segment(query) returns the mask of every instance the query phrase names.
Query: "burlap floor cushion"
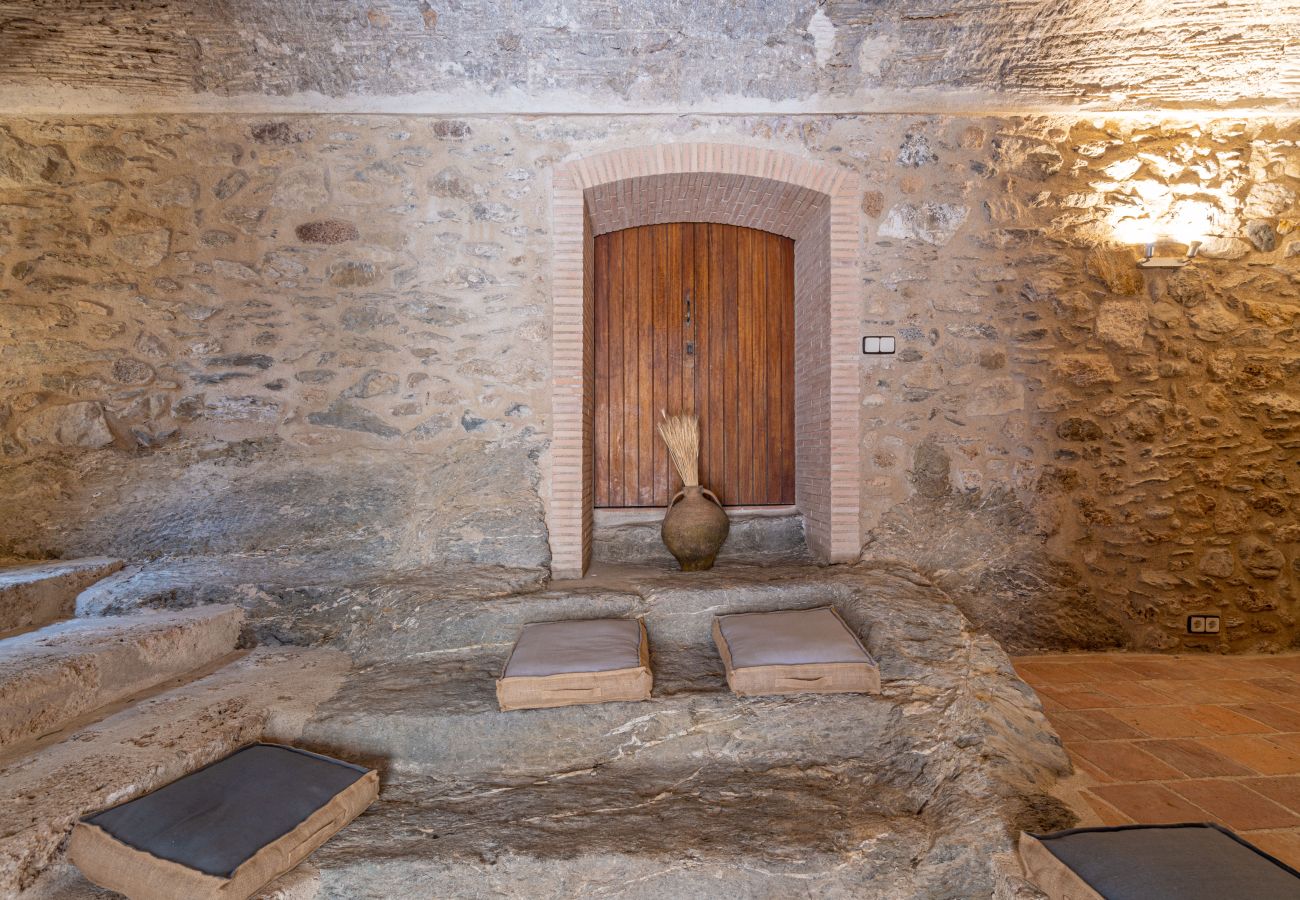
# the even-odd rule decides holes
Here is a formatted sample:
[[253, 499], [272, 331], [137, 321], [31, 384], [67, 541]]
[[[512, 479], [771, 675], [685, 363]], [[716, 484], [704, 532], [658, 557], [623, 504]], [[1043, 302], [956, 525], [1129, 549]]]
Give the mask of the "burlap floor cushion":
[[1215, 824], [1142, 825], [1078, 829], [1043, 835], [1021, 834], [1019, 848], [1026, 874], [1052, 900], [1291, 900], [1300, 900], [1300, 873]]
[[204, 898], [243, 900], [296, 865], [368, 807], [378, 794], [378, 775], [374, 771], [290, 747], [256, 743], [149, 794], [88, 817], [76, 824], [69, 845], [69, 858], [90, 881], [138, 900], [200, 900]]
[[714, 617], [713, 637], [725, 666], [728, 683], [734, 693], [743, 696], [812, 692], [825, 693], [859, 692], [876, 693], [880, 691], [879, 668], [856, 636], [832, 607], [811, 609], [739, 614]]
[[496, 684], [498, 702], [502, 710], [557, 707], [616, 701], [637, 701], [649, 699], [653, 683], [646, 631], [639, 619], [596, 619], [533, 624], [525, 626]]

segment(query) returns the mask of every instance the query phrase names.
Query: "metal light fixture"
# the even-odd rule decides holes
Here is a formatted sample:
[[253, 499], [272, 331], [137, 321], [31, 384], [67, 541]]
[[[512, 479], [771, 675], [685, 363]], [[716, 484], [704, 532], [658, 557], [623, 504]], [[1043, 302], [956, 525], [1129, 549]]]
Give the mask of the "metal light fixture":
[[1147, 242], [1144, 246], [1144, 258], [1137, 263], [1139, 268], [1148, 269], [1173, 269], [1185, 267], [1195, 256], [1201, 244], [1199, 240], [1193, 240], [1188, 243], [1188, 248], [1185, 256], [1154, 256], [1155, 246], [1155, 241]]

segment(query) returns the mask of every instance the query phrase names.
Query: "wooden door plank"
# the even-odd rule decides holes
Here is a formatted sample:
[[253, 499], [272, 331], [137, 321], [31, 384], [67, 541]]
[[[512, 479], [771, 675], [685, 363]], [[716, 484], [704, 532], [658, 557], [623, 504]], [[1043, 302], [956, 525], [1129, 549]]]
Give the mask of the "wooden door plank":
[[725, 287], [723, 282], [724, 226], [709, 223], [708, 228], [708, 288], [707, 301], [703, 305], [708, 323], [708, 341], [705, 357], [707, 361], [708, 421], [701, 423], [708, 435], [710, 465], [708, 487], [726, 504], [725, 481], [726, 450], [725, 445], [725, 358], [726, 344], [724, 306]]
[[781, 333], [781, 368], [783, 375], [781, 398], [781, 416], [782, 444], [780, 456], [782, 475], [782, 497], [785, 504], [795, 503], [795, 394], [794, 342], [795, 338], [795, 258], [793, 241], [785, 241], [781, 247], [782, 281], [788, 297], [783, 309], [783, 325]]
[[622, 231], [607, 235], [609, 251], [608, 261], [609, 309], [608, 313], [609, 363], [609, 376], [606, 382], [609, 399], [609, 414], [610, 418], [608, 455], [609, 459], [609, 482], [605, 506], [619, 506], [622, 502], [624, 467], [620, 449], [624, 444], [624, 384], [623, 328], [622, 313], [624, 290], [622, 281], [623, 273], [624, 237]]
[[731, 502], [737, 505], [745, 505], [751, 502], [748, 477], [752, 469], [752, 426], [751, 418], [753, 373], [750, 355], [750, 327], [752, 323], [752, 285], [748, 268], [752, 255], [754, 233], [747, 229], [736, 229], [736, 274], [734, 356], [731, 363], [736, 379], [736, 393], [732, 403], [735, 456], [735, 466], [728, 469], [732, 479]]
[[739, 230], [727, 225], [724, 230], [726, 249], [723, 256], [724, 282], [723, 312], [725, 317], [724, 330], [726, 338], [724, 363], [725, 367], [725, 468], [724, 487], [729, 503], [736, 504], [740, 477], [740, 448], [741, 388], [738, 363], [740, 354], [739, 288], [740, 284], [737, 267], [740, 244]]
[[656, 506], [667, 505], [667, 461], [666, 448], [656, 426], [661, 411], [667, 404], [668, 372], [670, 367], [667, 336], [668, 322], [668, 297], [669, 291], [668, 248], [671, 233], [676, 226], [669, 224], [652, 228], [654, 253], [652, 289], [653, 349], [652, 356], [653, 378], [653, 397], [649, 408], [640, 413], [650, 419], [652, 451], [650, 504]]
[[609, 487], [609, 422], [610, 418], [608, 385], [609, 377], [609, 289], [609, 242], [607, 234], [595, 238], [592, 249], [594, 272], [593, 327], [594, 380], [591, 387], [593, 394], [593, 444], [591, 450], [593, 457], [592, 477], [593, 487], [593, 502], [598, 506], [608, 505]]
[[619, 506], [635, 505], [636, 481], [639, 470], [638, 461], [639, 433], [634, 412], [639, 399], [639, 363], [637, 350], [639, 321], [637, 297], [639, 250], [637, 229], [623, 231], [623, 270], [622, 274], [623, 296], [623, 413], [624, 429], [622, 449], [623, 469], [623, 480], [618, 502]]
[[[684, 335], [684, 277], [682, 255], [684, 237], [691, 227], [686, 223], [674, 223], [665, 228], [666, 250], [664, 262], [665, 278], [665, 339], [666, 347], [665, 396], [653, 414], [657, 427], [661, 411], [673, 416], [683, 414], [682, 389], [685, 361], [683, 349]], [[663, 449], [662, 488], [657, 492], [659, 504], [666, 505], [677, 489], [678, 479], [661, 437], [656, 444]]]
[[755, 255], [750, 265], [755, 283], [754, 291], [755, 319], [753, 327], [755, 372], [753, 417], [755, 424], [753, 436], [752, 504], [767, 504], [773, 502], [767, 490], [767, 475], [769, 452], [767, 437], [775, 424], [768, 414], [769, 381], [771, 376], [772, 362], [767, 352], [767, 336], [770, 325], [769, 293], [770, 287], [767, 275], [767, 257], [775, 239], [774, 235], [761, 231], [757, 236]]
[[766, 389], [766, 465], [764, 476], [764, 493], [767, 503], [778, 504], [783, 503], [781, 461], [783, 429], [781, 398], [785, 379], [782, 362], [781, 346], [785, 307], [793, 302], [783, 282], [782, 240], [768, 242], [764, 262], [767, 307], [764, 351], [768, 381]]
[[638, 407], [635, 413], [638, 430], [638, 475], [635, 505], [648, 506], [653, 504], [653, 470], [655, 431], [651, 413], [654, 407], [654, 316], [653, 297], [654, 261], [654, 226], [638, 227], [638, 294], [639, 322], [637, 334], [638, 370]]

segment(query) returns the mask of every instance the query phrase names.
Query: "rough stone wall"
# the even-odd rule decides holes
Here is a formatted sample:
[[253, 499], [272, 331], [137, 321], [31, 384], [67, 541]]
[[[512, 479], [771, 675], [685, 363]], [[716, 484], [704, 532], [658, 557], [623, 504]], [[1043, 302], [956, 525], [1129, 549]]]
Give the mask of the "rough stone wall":
[[[886, 363], [864, 365], [864, 499], [868, 555], [894, 555], [920, 563], [965, 603], [970, 614], [1015, 645], [1102, 646], [1117, 641], [1161, 649], [1189, 647], [1273, 650], [1296, 642], [1300, 564], [1300, 359], [1299, 130], [1294, 123], [930, 119], [909, 124], [891, 149], [863, 203], [875, 237], [866, 266], [865, 330], [898, 331], [900, 351]], [[1119, 235], [1166, 229], [1205, 239], [1199, 260], [1179, 271], [1139, 272], [1135, 246], [1109, 246]], [[1222, 613], [1224, 634], [1207, 638], [1186, 635], [1186, 615], [1193, 612]], [[1146, 217], [1155, 225], [1131, 229], [1129, 219]]]
[[374, 103], [343, 107], [340, 98], [385, 98], [385, 110], [463, 113], [470, 109], [521, 112], [770, 110], [778, 103], [791, 110], [828, 112], [935, 109], [1025, 109], [1027, 104], [1101, 105], [1110, 108], [1273, 104], [1300, 99], [1300, 66], [1296, 52], [1300, 13], [1295, 4], [1254, 0], [1006, 0], [730, 0], [724, 3], [665, 3], [654, 0], [533, 0], [524, 4], [487, 0], [242, 0], [144, 0], [15, 0], [0, 3], [0, 96], [9, 110], [107, 109], [151, 111], [213, 108], [213, 99], [235, 98], [233, 107], [272, 109], [276, 98], [295, 98], [280, 109], [372, 111]]
[[[1241, 650], [1283, 647], [1296, 640], [1300, 408], [1295, 355], [1300, 279], [1298, 126], [1269, 120], [1153, 123], [1133, 119], [822, 116], [461, 118], [217, 115], [0, 122], [0, 497], [0, 553], [295, 553], [335, 566], [416, 569], [474, 563], [537, 567], [547, 562], [543, 506], [549, 421], [549, 248], [546, 171], [557, 160], [619, 147], [695, 139], [767, 146], [852, 168], [862, 174], [862, 333], [897, 333], [898, 355], [863, 359], [863, 523], [869, 557], [897, 556], [925, 567], [974, 617], [1012, 645], [1183, 645], [1186, 612], [1223, 612], [1225, 635], [1198, 643]], [[1143, 209], [1185, 217], [1180, 201], [1202, 203], [1207, 256], [1174, 275], [1137, 272], [1131, 247], [1106, 251], [1117, 220]]]
[[324, 565], [406, 569], [465, 562], [537, 567], [549, 561], [539, 491], [549, 360], [545, 239], [535, 231], [546, 204], [540, 168], [516, 157], [510, 137], [491, 136], [486, 148], [466, 122], [333, 119], [263, 121], [175, 119], [9, 123], [0, 129], [0, 346], [4, 519], [0, 548], [19, 554], [110, 552], [114, 554], [263, 552], [319, 555]]

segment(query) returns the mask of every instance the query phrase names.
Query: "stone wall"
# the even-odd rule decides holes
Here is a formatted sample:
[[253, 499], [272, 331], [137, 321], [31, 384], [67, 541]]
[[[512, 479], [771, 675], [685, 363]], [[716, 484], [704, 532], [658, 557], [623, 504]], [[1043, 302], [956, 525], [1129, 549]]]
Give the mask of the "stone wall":
[[[1269, 650], [1296, 641], [1300, 408], [1295, 347], [1300, 306], [1299, 128], [1284, 121], [1175, 121], [885, 116], [680, 116], [477, 118], [216, 115], [4, 120], [0, 129], [0, 432], [0, 554], [294, 554], [330, 567], [408, 570], [478, 564], [536, 567], [548, 563], [544, 509], [549, 433], [549, 168], [558, 161], [618, 147], [697, 139], [770, 147], [853, 169], [862, 176], [862, 331], [899, 335], [895, 357], [863, 357], [862, 509], [867, 556], [905, 558], [926, 568], [978, 620], [1012, 645], [1183, 645], [1187, 612], [1222, 612], [1225, 635], [1196, 645]], [[1105, 246], [1139, 209], [1196, 222], [1209, 236], [1202, 259], [1176, 273], [1138, 273], [1132, 249]]]

